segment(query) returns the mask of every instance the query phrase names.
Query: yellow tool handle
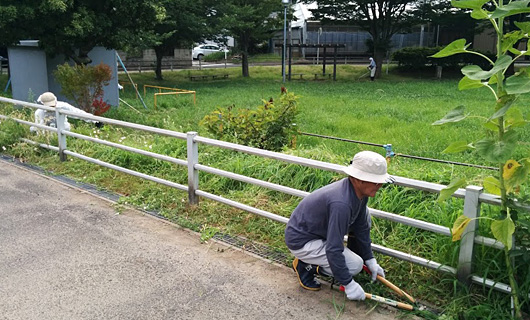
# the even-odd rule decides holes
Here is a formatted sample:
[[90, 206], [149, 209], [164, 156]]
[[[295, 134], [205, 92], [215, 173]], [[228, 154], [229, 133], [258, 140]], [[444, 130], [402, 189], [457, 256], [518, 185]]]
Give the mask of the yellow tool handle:
[[375, 295], [369, 293], [365, 293], [366, 298], [375, 301], [389, 305], [402, 309], [412, 311], [414, 310], [414, 307], [411, 305], [386, 298]]
[[414, 298], [386, 279], [379, 275], [377, 275], [377, 280], [378, 280], [385, 285], [395, 292], [400, 296], [405, 296], [410, 302], [415, 303], [416, 301]]

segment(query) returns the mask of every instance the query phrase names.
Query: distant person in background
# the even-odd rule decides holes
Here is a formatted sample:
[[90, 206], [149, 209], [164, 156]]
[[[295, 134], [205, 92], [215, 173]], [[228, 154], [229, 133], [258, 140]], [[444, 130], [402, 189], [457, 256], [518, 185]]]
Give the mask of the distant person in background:
[[371, 81], [374, 81], [375, 77], [376, 69], [377, 67], [375, 61], [372, 57], [369, 58], [370, 62], [368, 68], [370, 72], [370, 77]]
[[[92, 114], [88, 113], [73, 106], [68, 103], [62, 101], [58, 101], [55, 95], [51, 92], [45, 92], [38, 97], [37, 102], [49, 107], [55, 107], [64, 110], [70, 111], [80, 115], [87, 115], [92, 116]], [[55, 111], [49, 111], [41, 109], [35, 110], [35, 123], [52, 127], [57, 129], [57, 122], [56, 115]], [[66, 115], [63, 126], [64, 125], [65, 130], [70, 131], [71, 126]], [[38, 133], [44, 130], [31, 126], [30, 131], [34, 133]], [[97, 127], [99, 123], [91, 120], [90, 120], [82, 120], [86, 122], [95, 123]]]

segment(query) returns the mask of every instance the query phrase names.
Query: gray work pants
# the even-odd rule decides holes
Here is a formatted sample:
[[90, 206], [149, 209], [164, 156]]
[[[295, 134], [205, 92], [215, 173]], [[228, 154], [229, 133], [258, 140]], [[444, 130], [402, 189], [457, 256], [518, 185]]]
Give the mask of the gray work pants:
[[[312, 265], [319, 266], [328, 274], [333, 275], [326, 254], [325, 245], [326, 247], [326, 242], [322, 240], [314, 240], [305, 244], [303, 248], [296, 250], [290, 250], [295, 257], [304, 262]], [[346, 247], [344, 247], [343, 255], [344, 255], [346, 264], [352, 276], [357, 275], [362, 269], [364, 263], [362, 258]]]

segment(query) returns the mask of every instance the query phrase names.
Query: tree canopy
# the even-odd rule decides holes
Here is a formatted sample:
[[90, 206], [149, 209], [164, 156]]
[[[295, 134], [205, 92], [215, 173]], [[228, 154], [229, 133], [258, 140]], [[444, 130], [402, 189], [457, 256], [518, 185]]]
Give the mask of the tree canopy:
[[445, 35], [444, 39], [439, 39], [443, 42], [440, 44], [448, 44], [453, 41], [460, 38], [465, 38], [471, 43], [476, 32], [482, 31], [481, 25], [477, 23], [477, 20], [473, 19], [466, 10], [454, 7], [451, 5], [451, 1], [441, 0], [422, 1], [414, 10], [413, 13], [422, 23], [429, 23], [432, 25], [438, 26], [445, 31]]
[[157, 62], [155, 72], [157, 79], [162, 79], [161, 65], [162, 59], [165, 53], [176, 48], [187, 48], [191, 47], [193, 43], [201, 41], [213, 35], [212, 21], [207, 21], [212, 14], [212, 10], [209, 0], [163, 0], [163, 5], [166, 12], [165, 18], [157, 23], [154, 27], [154, 35], [155, 43], [154, 47], [157, 58]]
[[[338, 23], [355, 25], [370, 33], [373, 42], [369, 43], [375, 60], [380, 67], [386, 52], [391, 47], [391, 39], [394, 34], [412, 25], [416, 18], [412, 13], [414, 8], [418, 1], [414, 0], [359, 0], [355, 1], [345, 0], [318, 0], [316, 9], [311, 10], [316, 20], [320, 20], [323, 24]], [[376, 77], [380, 74], [381, 68], [377, 68]]]
[[281, 26], [283, 19], [283, 7], [281, 1], [277, 0], [227, 0], [218, 2], [215, 8], [215, 18], [217, 19], [220, 33], [234, 37], [237, 46], [242, 58], [242, 74], [245, 78], [249, 76], [248, 63], [248, 57], [250, 45], [254, 43], [269, 39]]
[[152, 31], [155, 24], [166, 16], [166, 10], [161, 4], [161, 0], [9, 0], [2, 0], [0, 7], [0, 41], [2, 45], [12, 45], [23, 39], [32, 39], [39, 40], [39, 44], [51, 55], [62, 54], [79, 64], [89, 63], [88, 52], [96, 46], [102, 46], [107, 48], [120, 49], [134, 43], [144, 42], [152, 38]]

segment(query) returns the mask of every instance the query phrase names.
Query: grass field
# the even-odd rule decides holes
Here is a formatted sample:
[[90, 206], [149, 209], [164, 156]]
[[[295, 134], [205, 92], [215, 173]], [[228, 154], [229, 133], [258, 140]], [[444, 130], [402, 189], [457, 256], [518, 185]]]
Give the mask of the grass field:
[[[478, 118], [442, 127], [430, 125], [456, 106], [463, 105], [475, 115], [485, 117], [491, 114], [493, 103], [490, 91], [482, 90], [458, 92], [456, 78], [433, 80], [430, 73], [404, 76], [391, 69], [389, 74], [374, 82], [359, 77], [366, 72], [362, 66], [339, 65], [337, 81], [291, 81], [284, 86], [298, 96], [299, 115], [296, 122], [300, 131], [380, 144], [392, 144], [395, 153], [485, 165], [490, 165], [470, 153], [443, 155], [442, 150], [450, 143], [457, 140], [473, 141], [482, 137], [481, 123]], [[207, 136], [207, 132], [199, 126], [199, 120], [218, 107], [253, 108], [272, 98], [277, 100], [282, 84], [280, 67], [251, 67], [250, 78], [241, 78], [239, 68], [164, 72], [165, 81], [155, 81], [152, 72], [134, 73], [133, 77], [141, 92], [144, 84], [192, 90], [197, 91], [197, 104], [193, 105], [190, 95], [159, 97], [157, 110], [153, 108], [153, 89], [144, 98], [147, 110], [135, 96], [132, 87], [126, 85], [121, 97], [140, 112], [122, 105], [105, 116], [181, 132], [194, 131]], [[240, 235], [265, 243], [284, 252], [283, 237], [284, 226], [211, 201], [202, 201], [198, 207], [186, 207], [186, 194], [75, 160], [60, 164], [57, 155], [19, 143], [7, 151], [58, 174], [65, 174], [124, 195], [122, 202], [161, 212], [168, 218], [207, 235], [218, 231]], [[447, 318], [482, 319], [510, 319], [508, 296], [475, 287], [470, 292], [459, 286], [453, 278], [424, 268], [383, 256], [378, 256], [390, 279], [410, 293], [444, 309]], [[342, 176], [223, 150], [200, 146], [200, 163], [303, 190], [312, 191]], [[372, 207], [450, 227], [461, 211], [463, 201], [454, 199], [441, 204], [436, 202], [436, 195], [387, 185], [370, 203]], [[453, 243], [447, 238], [385, 221], [375, 220], [372, 233], [374, 242], [450, 265], [455, 266], [458, 253], [458, 243]], [[201, 173], [200, 189], [288, 217], [300, 199], [219, 177]], [[187, 183], [187, 170], [126, 152], [69, 139], [69, 148], [84, 154], [183, 184]], [[476, 177], [492, 174], [487, 170], [410, 159], [396, 156], [388, 167], [391, 174], [445, 184], [454, 178], [464, 176], [473, 182]], [[185, 142], [108, 126], [98, 131], [85, 123], [75, 122], [76, 131], [182, 159], [186, 157]], [[284, 153], [345, 165], [358, 150], [372, 150], [384, 154], [383, 148], [299, 135], [295, 149], [286, 149]], [[477, 253], [476, 272], [506, 283], [500, 252], [481, 248]], [[228, 80], [204, 81], [188, 81], [191, 74], [231, 74]], [[530, 133], [527, 129], [520, 132], [520, 144], [516, 152], [519, 158], [527, 154]], [[294, 66], [293, 72], [311, 75], [322, 70], [316, 66]], [[363, 283], [367, 291], [389, 295], [381, 286]], [[517, 102], [527, 117], [529, 97]], [[482, 215], [497, 215], [496, 208], [484, 206]], [[480, 228], [483, 235], [490, 236], [486, 223]], [[120, 82], [126, 83], [126, 75], [120, 75]], [[0, 77], [0, 87], [6, 81]], [[521, 192], [527, 193], [526, 185]]]

